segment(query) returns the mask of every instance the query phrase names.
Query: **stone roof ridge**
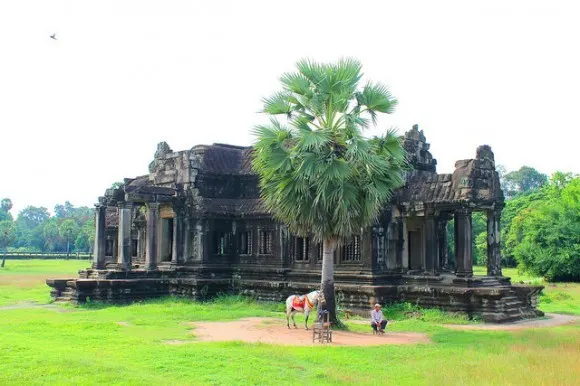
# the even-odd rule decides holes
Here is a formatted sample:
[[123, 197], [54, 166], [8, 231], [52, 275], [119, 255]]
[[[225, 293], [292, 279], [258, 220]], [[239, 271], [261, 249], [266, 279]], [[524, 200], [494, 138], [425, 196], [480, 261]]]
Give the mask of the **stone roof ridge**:
[[246, 146], [236, 145], [221, 143], [213, 143], [212, 146], [227, 148], [235, 149], [239, 150], [243, 150], [249, 148], [251, 148], [251, 146]]
[[423, 130], [419, 130], [418, 124], [415, 124], [410, 131], [405, 132], [403, 139], [403, 146], [406, 150], [409, 163], [417, 170], [436, 172], [436, 168], [437, 162], [429, 151], [430, 145], [426, 140]]

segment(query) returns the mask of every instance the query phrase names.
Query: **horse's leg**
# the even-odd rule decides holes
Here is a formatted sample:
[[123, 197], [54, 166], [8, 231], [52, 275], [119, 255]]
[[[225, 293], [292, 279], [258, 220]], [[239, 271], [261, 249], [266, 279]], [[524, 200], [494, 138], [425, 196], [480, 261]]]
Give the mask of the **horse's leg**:
[[309, 312], [310, 314], [309, 310], [306, 310], [305, 308], [305, 329], [308, 330], [308, 324]]
[[287, 328], [290, 329], [289, 322], [290, 312], [288, 308], [287, 308], [286, 312], [287, 320]]
[[292, 315], [293, 325], [296, 330], [297, 327], [295, 321], [295, 316], [296, 312], [294, 311], [293, 310]]

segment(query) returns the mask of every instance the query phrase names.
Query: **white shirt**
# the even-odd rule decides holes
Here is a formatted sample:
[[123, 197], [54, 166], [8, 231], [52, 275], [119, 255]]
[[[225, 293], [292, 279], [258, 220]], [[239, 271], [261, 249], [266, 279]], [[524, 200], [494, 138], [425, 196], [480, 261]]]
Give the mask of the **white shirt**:
[[377, 323], [377, 324], [384, 320], [383, 315], [381, 310], [379, 310], [373, 309], [371, 312], [371, 321]]

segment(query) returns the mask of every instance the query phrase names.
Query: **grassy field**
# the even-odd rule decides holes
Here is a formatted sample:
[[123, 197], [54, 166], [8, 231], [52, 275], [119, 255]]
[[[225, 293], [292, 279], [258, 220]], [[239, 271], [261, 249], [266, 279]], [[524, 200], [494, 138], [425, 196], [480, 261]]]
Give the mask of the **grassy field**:
[[[370, 384], [530, 384], [575, 384], [580, 377], [580, 324], [515, 332], [497, 331], [458, 331], [445, 327], [445, 323], [467, 323], [466, 320], [434, 310], [426, 311], [416, 318], [404, 319], [410, 305], [399, 305], [384, 309], [393, 322], [389, 330], [427, 332], [434, 343], [406, 346], [350, 347], [293, 347], [235, 342], [217, 343], [165, 344], [167, 340], [195, 341], [195, 332], [189, 321], [234, 319], [247, 316], [269, 316], [280, 317], [281, 304], [260, 304], [237, 297], [226, 297], [207, 303], [198, 303], [183, 299], [164, 299], [124, 306], [108, 306], [93, 304], [81, 307], [0, 309], [0, 384], [111, 384], [115, 385], [168, 384]], [[6, 271], [0, 270], [0, 290], [6, 305], [26, 300], [44, 302], [49, 288], [42, 284], [46, 293], [26, 292], [39, 285], [30, 278], [37, 276], [68, 276], [88, 264], [70, 261], [41, 263], [8, 261]], [[556, 298], [546, 304], [567, 310], [562, 300]], [[558, 287], [551, 293], [566, 293], [570, 287]], [[43, 264], [52, 264], [50, 274], [43, 273]]]
[[49, 295], [50, 289], [46, 286], [45, 281], [48, 278], [59, 278], [76, 277], [78, 270], [86, 268], [90, 266], [91, 262], [87, 260], [7, 260], [4, 268], [0, 268], [0, 306], [24, 302], [29, 302], [48, 303], [51, 299]]

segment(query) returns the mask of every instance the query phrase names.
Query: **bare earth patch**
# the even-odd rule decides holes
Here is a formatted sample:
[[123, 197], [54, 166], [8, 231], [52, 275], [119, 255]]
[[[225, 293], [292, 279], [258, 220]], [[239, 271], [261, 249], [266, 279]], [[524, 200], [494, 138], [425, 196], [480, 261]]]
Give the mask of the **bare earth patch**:
[[[199, 341], [241, 341], [255, 343], [263, 343], [281, 345], [294, 345], [307, 346], [322, 345], [312, 341], [312, 330], [305, 330], [304, 328], [288, 329], [283, 320], [271, 318], [246, 318], [240, 320], [224, 322], [193, 322], [189, 324], [195, 327], [194, 333]], [[333, 342], [329, 345], [336, 346], [371, 346], [391, 344], [423, 344], [432, 343], [428, 336], [422, 333], [411, 333], [387, 332], [383, 335], [378, 335], [333, 330]], [[171, 344], [177, 344], [173, 340]], [[189, 340], [182, 343], [190, 343]]]
[[528, 320], [519, 321], [511, 323], [501, 324], [491, 324], [469, 325], [444, 325], [447, 327], [458, 330], [519, 330], [533, 328], [551, 327], [569, 324], [580, 321], [580, 317], [576, 316], [559, 314], [554, 314], [546, 313], [547, 318]]
[[61, 307], [60, 305], [54, 304], [41, 304], [33, 302], [23, 302], [18, 304], [4, 306], [0, 306], [0, 311], [6, 310], [21, 309], [37, 308], [48, 309], [53, 310], [57, 312], [72, 312], [73, 309]]

